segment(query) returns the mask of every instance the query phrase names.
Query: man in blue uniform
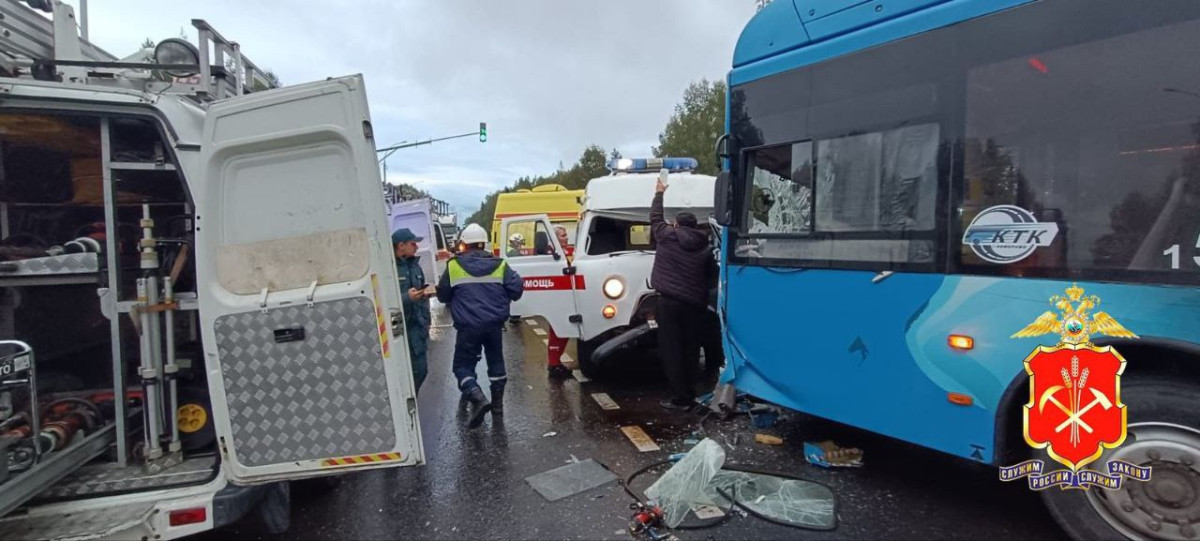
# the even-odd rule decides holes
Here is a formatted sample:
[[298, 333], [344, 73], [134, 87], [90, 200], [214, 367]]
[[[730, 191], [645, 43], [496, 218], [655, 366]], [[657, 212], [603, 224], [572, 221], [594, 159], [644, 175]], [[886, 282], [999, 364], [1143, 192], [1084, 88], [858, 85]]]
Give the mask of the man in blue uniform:
[[[484, 415], [490, 411], [495, 415], [503, 413], [503, 396], [507, 379], [502, 350], [502, 330], [504, 322], [510, 318], [510, 303], [519, 300], [524, 292], [522, 278], [503, 261], [486, 251], [487, 233], [477, 224], [469, 224], [462, 233], [459, 241], [467, 247], [465, 251], [449, 261], [436, 289], [437, 298], [449, 307], [456, 331], [456, 341], [453, 362], [453, 372], [463, 397], [471, 404], [472, 409], [468, 426], [473, 429], [482, 423]], [[476, 367], [480, 358], [481, 349], [486, 356], [492, 399], [488, 401], [476, 380]]]
[[416, 236], [409, 228], [400, 228], [391, 235], [395, 253], [398, 279], [402, 295], [402, 304], [413, 374], [414, 385], [418, 393], [421, 386], [427, 375], [427, 348], [431, 318], [429, 298], [433, 296], [426, 288], [425, 276], [417, 255], [418, 245], [424, 238]]

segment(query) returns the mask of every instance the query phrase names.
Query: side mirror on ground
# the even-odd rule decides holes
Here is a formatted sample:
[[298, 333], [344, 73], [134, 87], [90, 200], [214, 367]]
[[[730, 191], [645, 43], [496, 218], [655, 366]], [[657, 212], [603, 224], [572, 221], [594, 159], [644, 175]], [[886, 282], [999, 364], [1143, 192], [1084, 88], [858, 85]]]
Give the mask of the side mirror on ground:
[[714, 186], [714, 211], [713, 216], [716, 222], [723, 226], [728, 226], [732, 223], [731, 176], [730, 171], [723, 171], [717, 176]]

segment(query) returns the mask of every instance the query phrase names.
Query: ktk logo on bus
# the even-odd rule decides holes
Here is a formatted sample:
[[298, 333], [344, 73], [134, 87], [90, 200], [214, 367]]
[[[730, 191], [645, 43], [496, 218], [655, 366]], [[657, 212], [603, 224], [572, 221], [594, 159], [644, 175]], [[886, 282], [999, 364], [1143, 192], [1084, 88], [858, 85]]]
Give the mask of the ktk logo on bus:
[[999, 264], [1010, 264], [1023, 260], [1035, 252], [1037, 248], [1051, 245], [1058, 233], [1058, 224], [1053, 222], [1038, 222], [1034, 214], [1020, 207], [1009, 205], [1001, 205], [986, 208], [974, 218], [964, 232], [963, 243], [970, 246], [979, 257], [989, 262]]
[[1083, 468], [1102, 456], [1104, 449], [1115, 449], [1125, 442], [1127, 431], [1127, 407], [1120, 401], [1120, 379], [1127, 362], [1112, 346], [1096, 347], [1091, 341], [1092, 335], [1138, 338], [1106, 312], [1090, 312], [1101, 303], [1096, 295], [1084, 297], [1084, 290], [1073, 284], [1066, 292], [1067, 296], [1054, 295], [1049, 302], [1060, 312], [1048, 311], [1011, 337], [1017, 338], [1056, 334], [1062, 339], [1055, 347], [1039, 346], [1023, 362], [1030, 379], [1030, 402], [1023, 407], [1025, 441], [1035, 449], [1045, 449], [1049, 457], [1068, 468], [1045, 473], [1043, 461], [1034, 459], [1000, 469], [1000, 480], [1009, 481], [1027, 477], [1030, 489], [1041, 490], [1052, 487], [1083, 489], [1094, 487], [1118, 490], [1124, 478], [1148, 482], [1152, 470], [1117, 460], [1107, 462], [1107, 472]]

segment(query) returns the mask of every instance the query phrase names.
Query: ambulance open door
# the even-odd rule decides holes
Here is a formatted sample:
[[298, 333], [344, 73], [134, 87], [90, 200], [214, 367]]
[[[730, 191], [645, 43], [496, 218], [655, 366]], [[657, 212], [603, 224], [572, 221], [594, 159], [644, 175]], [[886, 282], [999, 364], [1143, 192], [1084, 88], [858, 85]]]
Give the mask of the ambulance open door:
[[522, 276], [524, 287], [524, 296], [512, 305], [513, 316], [544, 318], [560, 338], [575, 338], [579, 336], [579, 313], [576, 308], [575, 291], [586, 287], [584, 277], [574, 273], [575, 268], [569, 264], [567, 256], [556, 238], [553, 226], [546, 214], [505, 218], [501, 220], [497, 248], [510, 267]]

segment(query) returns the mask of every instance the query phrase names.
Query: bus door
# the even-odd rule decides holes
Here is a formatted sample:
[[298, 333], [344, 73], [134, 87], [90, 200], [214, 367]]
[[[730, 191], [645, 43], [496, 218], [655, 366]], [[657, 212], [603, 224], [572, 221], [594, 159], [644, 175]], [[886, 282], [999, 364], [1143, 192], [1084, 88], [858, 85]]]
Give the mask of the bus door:
[[522, 299], [512, 304], [512, 312], [514, 316], [545, 318], [558, 336], [564, 338], [574, 338], [579, 336], [579, 324], [572, 321], [579, 312], [576, 308], [575, 290], [583, 288], [583, 277], [575, 274], [555, 236], [553, 227], [547, 216], [539, 215], [505, 218], [500, 223], [496, 248], [512, 269], [521, 275], [525, 287]]
[[362, 77], [352, 76], [220, 100], [209, 105], [204, 124], [197, 188], [196, 238], [199, 303], [215, 426], [224, 470], [231, 481], [247, 484], [341, 473], [347, 471], [420, 464], [423, 459], [408, 351], [403, 334], [397, 336], [390, 319], [402, 309], [387, 219], [379, 210], [384, 204]]

